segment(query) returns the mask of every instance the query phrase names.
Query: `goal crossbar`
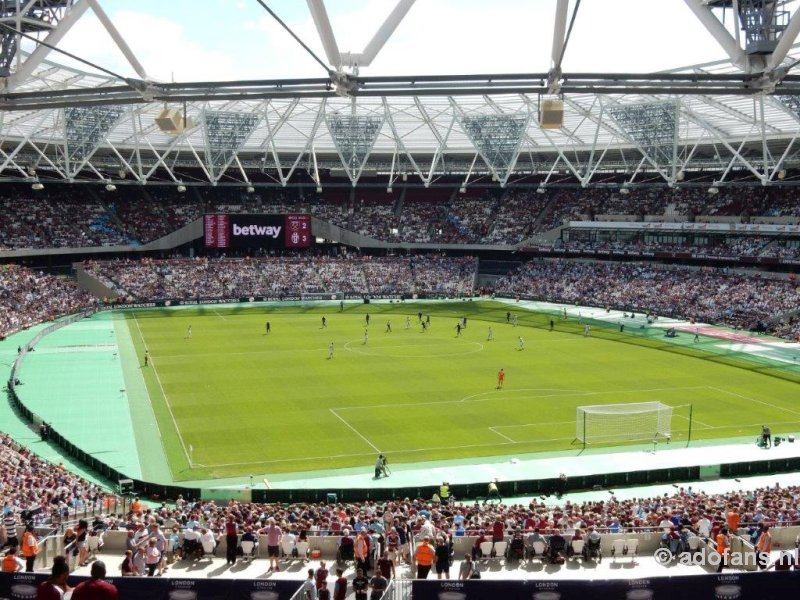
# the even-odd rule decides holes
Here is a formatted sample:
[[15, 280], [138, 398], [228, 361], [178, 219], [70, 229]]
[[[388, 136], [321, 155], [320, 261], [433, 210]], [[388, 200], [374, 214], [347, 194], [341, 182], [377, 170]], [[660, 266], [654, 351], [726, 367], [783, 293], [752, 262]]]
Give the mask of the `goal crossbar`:
[[673, 407], [657, 401], [617, 404], [591, 405], [577, 407], [576, 422], [576, 440], [584, 444], [620, 442], [665, 439], [670, 439]]

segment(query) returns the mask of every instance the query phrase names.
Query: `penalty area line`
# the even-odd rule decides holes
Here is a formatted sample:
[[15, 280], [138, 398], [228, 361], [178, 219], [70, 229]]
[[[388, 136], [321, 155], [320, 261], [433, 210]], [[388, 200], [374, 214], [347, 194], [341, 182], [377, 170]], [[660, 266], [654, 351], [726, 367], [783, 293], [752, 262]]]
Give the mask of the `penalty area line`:
[[487, 428], [494, 433], [498, 435], [512, 443], [517, 443], [513, 439], [506, 435], [498, 431], [493, 427], [492, 428], [491, 426]]
[[719, 392], [737, 397], [745, 400], [763, 405], [771, 408], [790, 413], [797, 415], [800, 415], [800, 412], [787, 408], [780, 406], [778, 406], [756, 399], [723, 389], [715, 387], [709, 386], [708, 385], [709, 389], [715, 390]]
[[330, 412], [335, 416], [366, 443], [378, 453], [381, 453], [380, 449], [376, 446], [368, 439], [362, 434], [346, 420], [337, 413], [335, 409], [331, 408]]

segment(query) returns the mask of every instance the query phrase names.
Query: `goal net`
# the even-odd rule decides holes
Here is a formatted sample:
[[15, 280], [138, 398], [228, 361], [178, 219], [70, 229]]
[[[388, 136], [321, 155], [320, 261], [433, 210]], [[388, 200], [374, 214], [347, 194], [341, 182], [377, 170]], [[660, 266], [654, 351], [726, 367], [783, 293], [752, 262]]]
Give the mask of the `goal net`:
[[581, 406], [577, 407], [576, 430], [576, 439], [586, 444], [647, 440], [670, 439], [672, 434], [671, 427], [673, 407], [657, 401], [649, 402]]
[[306, 292], [301, 294], [301, 301], [339, 301], [344, 300], [345, 296], [344, 292]]

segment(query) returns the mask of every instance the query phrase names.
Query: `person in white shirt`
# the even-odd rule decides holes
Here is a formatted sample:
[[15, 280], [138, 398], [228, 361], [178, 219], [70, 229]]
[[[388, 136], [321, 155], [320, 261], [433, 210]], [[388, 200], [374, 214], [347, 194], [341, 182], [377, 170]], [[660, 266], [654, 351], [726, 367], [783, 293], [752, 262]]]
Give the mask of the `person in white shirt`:
[[698, 535], [701, 537], [706, 539], [710, 537], [712, 524], [710, 520], [705, 515], [700, 519], [698, 520], [697, 525]]
[[212, 548], [216, 547], [216, 539], [211, 531], [207, 529], [203, 528], [201, 531], [200, 542], [203, 547], [204, 552], [206, 548]]
[[308, 573], [308, 578], [304, 582], [302, 588], [302, 600], [317, 600], [317, 591], [316, 584], [314, 578], [314, 570], [309, 568]]
[[183, 532], [183, 556], [190, 559], [198, 557], [201, 553], [200, 538], [200, 533], [196, 527], [188, 527]]
[[435, 531], [434, 527], [430, 521], [426, 519], [422, 525], [419, 533], [418, 538], [422, 538], [427, 537], [433, 539], [435, 535]]

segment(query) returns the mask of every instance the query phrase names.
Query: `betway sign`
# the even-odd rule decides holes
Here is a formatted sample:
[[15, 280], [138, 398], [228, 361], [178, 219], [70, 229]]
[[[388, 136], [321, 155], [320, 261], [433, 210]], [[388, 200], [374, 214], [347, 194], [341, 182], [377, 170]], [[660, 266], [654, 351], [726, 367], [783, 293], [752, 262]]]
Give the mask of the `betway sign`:
[[279, 237], [283, 228], [280, 226], [263, 226], [255, 225], [241, 226], [234, 223], [232, 229], [233, 236], [254, 236], [269, 237], [276, 239]]
[[264, 249], [307, 248], [311, 243], [311, 221], [309, 215], [299, 214], [273, 215], [255, 214], [206, 214], [204, 220], [206, 248], [230, 248], [247, 250]]

